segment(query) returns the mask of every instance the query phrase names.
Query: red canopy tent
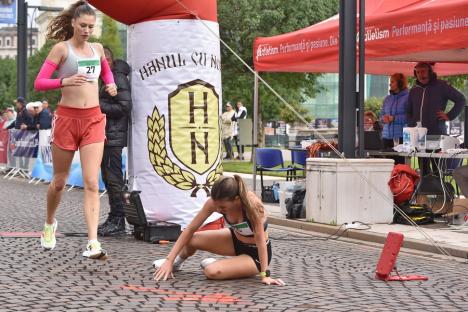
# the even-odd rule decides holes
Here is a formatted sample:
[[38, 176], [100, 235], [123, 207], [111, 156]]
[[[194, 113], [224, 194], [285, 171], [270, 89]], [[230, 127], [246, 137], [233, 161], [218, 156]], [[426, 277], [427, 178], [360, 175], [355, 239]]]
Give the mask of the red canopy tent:
[[[468, 0], [401, 0], [397, 1], [381, 0], [366, 0], [365, 45], [366, 73], [375, 74], [388, 74], [396, 72], [412, 74], [414, 62], [421, 61], [436, 62], [434, 70], [440, 75], [452, 75], [468, 73], [468, 43], [466, 39], [468, 35]], [[270, 72], [339, 72], [339, 19], [337, 15], [309, 27], [289, 33], [270, 37], [258, 37], [254, 43], [254, 66], [257, 71]]]

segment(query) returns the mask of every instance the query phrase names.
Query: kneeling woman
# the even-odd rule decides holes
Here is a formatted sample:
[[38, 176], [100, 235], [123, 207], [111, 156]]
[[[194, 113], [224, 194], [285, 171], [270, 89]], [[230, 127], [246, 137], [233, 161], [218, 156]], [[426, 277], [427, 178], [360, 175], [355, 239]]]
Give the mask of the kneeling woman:
[[[219, 280], [241, 278], [257, 275], [261, 277], [262, 283], [284, 285], [283, 281], [271, 278], [268, 266], [271, 259], [271, 244], [268, 238], [267, 223], [264, 208], [261, 202], [255, 194], [247, 190], [244, 182], [240, 176], [236, 175], [232, 177], [222, 177], [214, 184], [209, 198], [201, 210], [183, 232], [166, 258], [157, 260], [152, 263], [156, 269], [154, 275], [155, 280], [166, 279], [171, 276], [173, 271], [178, 271], [184, 261], [198, 250], [202, 250], [223, 256], [233, 256], [229, 258], [220, 260], [210, 258], [202, 260], [201, 265], [207, 278]], [[213, 212], [221, 213], [230, 227], [219, 230], [211, 230], [196, 232], [203, 223]]]

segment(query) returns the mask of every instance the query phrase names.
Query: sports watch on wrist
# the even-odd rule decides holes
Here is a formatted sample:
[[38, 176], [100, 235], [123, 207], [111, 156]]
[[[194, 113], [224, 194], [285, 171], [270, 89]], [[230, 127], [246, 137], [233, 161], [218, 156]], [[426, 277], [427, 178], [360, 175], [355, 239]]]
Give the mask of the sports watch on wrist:
[[260, 271], [259, 276], [263, 278], [266, 277], [270, 277], [270, 270], [265, 270], [265, 272], [261, 272]]

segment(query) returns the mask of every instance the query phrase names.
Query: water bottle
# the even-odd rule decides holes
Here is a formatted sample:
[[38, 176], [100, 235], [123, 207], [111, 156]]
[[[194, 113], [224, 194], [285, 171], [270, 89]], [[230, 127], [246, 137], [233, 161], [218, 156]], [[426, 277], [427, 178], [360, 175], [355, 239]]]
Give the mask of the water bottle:
[[275, 201], [279, 201], [279, 192], [280, 186], [278, 182], [274, 182], [272, 186], [273, 193]]
[[408, 127], [404, 127], [403, 130], [403, 145], [405, 148], [409, 148], [410, 146], [410, 129]]

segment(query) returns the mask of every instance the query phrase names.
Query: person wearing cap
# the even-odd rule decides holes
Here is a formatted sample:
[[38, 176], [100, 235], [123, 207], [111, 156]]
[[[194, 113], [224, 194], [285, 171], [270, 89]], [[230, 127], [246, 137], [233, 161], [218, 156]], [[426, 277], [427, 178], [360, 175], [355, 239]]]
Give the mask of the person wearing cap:
[[235, 113], [230, 102], [226, 102], [226, 110], [222, 115], [221, 117], [222, 121], [222, 133], [223, 141], [226, 153], [226, 155], [224, 159], [231, 159], [234, 157], [233, 154], [232, 145], [233, 127], [233, 123], [232, 119]]
[[34, 120], [34, 124], [32, 126], [28, 127], [28, 130], [36, 130], [34, 129], [42, 130], [51, 129], [52, 123], [52, 117], [48, 111], [44, 110], [41, 102], [39, 101], [35, 101], [37, 102], [31, 102], [26, 105], [26, 108], [28, 112], [33, 119]]

